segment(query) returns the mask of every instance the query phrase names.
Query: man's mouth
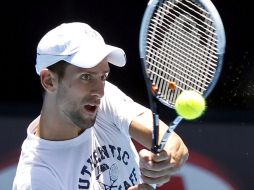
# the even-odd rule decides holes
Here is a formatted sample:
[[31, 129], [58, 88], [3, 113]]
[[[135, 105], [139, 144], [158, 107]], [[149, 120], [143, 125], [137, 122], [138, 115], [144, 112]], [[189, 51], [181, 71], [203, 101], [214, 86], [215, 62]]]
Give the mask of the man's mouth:
[[93, 105], [89, 104], [84, 106], [85, 110], [91, 113], [94, 113], [96, 110], [97, 109], [97, 105]]

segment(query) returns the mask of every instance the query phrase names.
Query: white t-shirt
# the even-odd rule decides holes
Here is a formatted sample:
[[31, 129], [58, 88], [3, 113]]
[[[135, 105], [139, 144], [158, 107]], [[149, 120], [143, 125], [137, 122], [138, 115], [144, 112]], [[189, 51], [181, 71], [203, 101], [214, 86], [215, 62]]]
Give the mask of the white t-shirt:
[[84, 190], [88, 189], [101, 190], [111, 189], [124, 190], [135, 184], [141, 183], [140, 174], [138, 163], [138, 155], [129, 135], [129, 127], [130, 123], [135, 116], [144, 112], [146, 108], [136, 103], [116, 87], [108, 82], [106, 82], [105, 89], [105, 94], [101, 102], [95, 125], [84, 132], [79, 136], [71, 140], [59, 141], [50, 141], [42, 139], [34, 135], [35, 129], [39, 120], [40, 115], [30, 124], [27, 130], [27, 137], [23, 143], [19, 162], [18, 164], [16, 176], [13, 183], [13, 190]]

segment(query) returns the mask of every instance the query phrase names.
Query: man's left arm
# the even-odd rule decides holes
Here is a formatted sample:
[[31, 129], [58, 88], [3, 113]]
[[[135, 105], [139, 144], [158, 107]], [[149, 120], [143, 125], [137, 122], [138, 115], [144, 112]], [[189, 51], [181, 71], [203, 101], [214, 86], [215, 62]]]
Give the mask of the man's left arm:
[[[164, 148], [160, 153], [154, 154], [150, 151], [152, 144], [152, 132], [153, 128], [152, 111], [148, 110], [134, 118], [130, 125], [130, 133], [132, 138], [139, 143], [148, 149], [143, 149], [139, 152], [140, 160], [140, 168], [142, 176], [144, 182], [148, 184], [155, 184], [162, 185], [169, 181], [171, 176], [175, 174], [175, 172], [181, 168], [184, 164], [188, 158], [189, 154], [188, 149], [181, 138], [174, 132], [171, 137], [166, 144]], [[159, 136], [159, 142], [163, 135], [168, 128], [168, 127], [164, 122], [160, 120], [159, 127], [160, 125]], [[145, 188], [133, 188], [136, 189], [149, 189], [150, 188]]]

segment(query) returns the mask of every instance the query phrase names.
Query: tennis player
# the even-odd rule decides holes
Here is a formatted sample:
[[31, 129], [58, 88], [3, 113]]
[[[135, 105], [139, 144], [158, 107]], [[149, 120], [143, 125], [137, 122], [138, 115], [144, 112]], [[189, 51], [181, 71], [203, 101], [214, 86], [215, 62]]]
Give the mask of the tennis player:
[[[77, 190], [92, 189], [97, 190], [116, 189], [120, 190], [129, 189], [154, 189], [149, 184], [157, 184], [161, 185], [169, 181], [171, 176], [185, 163], [188, 157], [188, 150], [181, 138], [175, 132], [162, 152], [155, 155], [149, 151], [151, 145], [152, 123], [152, 116], [150, 110], [134, 101], [113, 84], [107, 81], [110, 70], [109, 63], [121, 67], [125, 65], [126, 59], [124, 51], [120, 48], [105, 44], [101, 35], [87, 24], [78, 22], [72, 23], [64, 23], [49, 31], [40, 41], [37, 47], [36, 71], [40, 78], [41, 84], [44, 90], [43, 103], [40, 115], [31, 122], [27, 129], [27, 138], [24, 140], [15, 178], [13, 184], [13, 190]], [[138, 153], [133, 143], [132, 138], [146, 147]], [[161, 121], [161, 135], [167, 129], [167, 125]]]

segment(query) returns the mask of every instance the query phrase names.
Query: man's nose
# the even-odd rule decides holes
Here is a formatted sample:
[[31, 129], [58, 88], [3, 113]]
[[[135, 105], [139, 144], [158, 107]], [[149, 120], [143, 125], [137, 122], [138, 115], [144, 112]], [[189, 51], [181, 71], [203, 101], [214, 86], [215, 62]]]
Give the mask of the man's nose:
[[105, 95], [104, 94], [105, 81], [99, 80], [97, 80], [93, 83], [92, 88], [91, 94], [96, 96], [100, 98], [101, 98]]

